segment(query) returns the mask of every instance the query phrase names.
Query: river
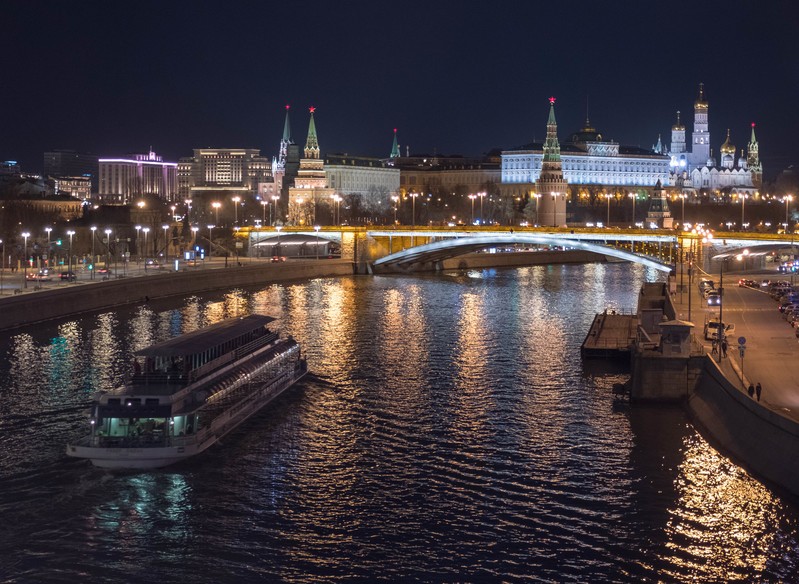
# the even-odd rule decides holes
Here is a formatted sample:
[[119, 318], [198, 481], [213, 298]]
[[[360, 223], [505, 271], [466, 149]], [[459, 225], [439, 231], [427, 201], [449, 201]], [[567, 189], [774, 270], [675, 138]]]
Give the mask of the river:
[[[610, 388], [628, 375], [613, 364], [581, 361], [579, 347], [596, 312], [635, 309], [640, 284], [663, 276], [640, 266], [615, 263], [484, 270], [421, 276], [358, 276], [271, 286], [88, 315], [15, 331], [0, 344], [0, 582], [156, 582], [519, 581], [796, 581], [799, 562], [799, 511], [795, 502], [773, 492], [716, 451], [697, 433], [680, 407], [632, 406], [615, 401]], [[130, 365], [132, 351], [224, 318], [253, 312], [275, 316], [283, 332], [300, 340], [313, 374], [207, 453], [176, 466], [153, 472], [113, 474], [64, 456], [65, 442], [87, 431], [87, 410], [93, 391], [113, 385]]]

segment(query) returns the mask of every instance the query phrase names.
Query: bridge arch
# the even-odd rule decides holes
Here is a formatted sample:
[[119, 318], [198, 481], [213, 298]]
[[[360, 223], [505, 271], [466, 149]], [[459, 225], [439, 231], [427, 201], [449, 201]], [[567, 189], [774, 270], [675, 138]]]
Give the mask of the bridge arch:
[[521, 244], [548, 245], [578, 249], [637, 263], [668, 273], [674, 269], [672, 265], [661, 262], [651, 257], [622, 250], [600, 243], [575, 239], [565, 238], [561, 235], [531, 234], [508, 234], [481, 235], [443, 240], [409, 248], [383, 257], [373, 262], [373, 266], [378, 269], [382, 268], [389, 269], [393, 267], [407, 270], [412, 264], [435, 263], [486, 248]]

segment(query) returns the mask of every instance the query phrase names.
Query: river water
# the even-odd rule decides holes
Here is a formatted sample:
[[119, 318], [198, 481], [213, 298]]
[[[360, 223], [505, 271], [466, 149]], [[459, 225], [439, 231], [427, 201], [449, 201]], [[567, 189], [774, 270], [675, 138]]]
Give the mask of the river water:
[[[634, 309], [641, 283], [661, 279], [660, 274], [629, 264], [592, 264], [475, 271], [440, 275], [325, 279], [136, 307], [18, 330], [0, 343], [0, 582], [143, 582], [530, 581], [796, 581], [799, 562], [799, 512], [795, 502], [772, 492], [709, 446], [678, 407], [630, 407], [614, 401], [610, 388], [627, 374], [609, 364], [582, 362], [578, 350], [596, 311]], [[313, 374], [205, 455], [170, 468], [135, 474], [112, 474], [64, 456], [64, 443], [87, 430], [86, 410], [93, 391], [115, 384], [128, 365], [132, 351], [224, 318], [252, 312], [277, 316], [282, 330], [302, 342]]]

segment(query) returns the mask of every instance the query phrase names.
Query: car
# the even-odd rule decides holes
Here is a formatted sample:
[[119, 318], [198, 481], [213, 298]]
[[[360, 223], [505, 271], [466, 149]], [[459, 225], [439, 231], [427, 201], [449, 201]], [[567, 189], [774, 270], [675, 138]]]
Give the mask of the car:
[[704, 325], [704, 339], [709, 340], [718, 339], [720, 329], [724, 331], [725, 336], [728, 336], [735, 331], [735, 325], [731, 323], [726, 324], [721, 322], [716, 318], [708, 318]]
[[706, 297], [708, 307], [709, 306], [717, 306], [721, 304], [721, 297], [716, 290], [709, 293]]
[[286, 261], [286, 257], [284, 256], [274, 256], [271, 258], [271, 262], [273, 263], [284, 262]]
[[703, 298], [707, 298], [710, 294], [714, 293], [717, 294], [719, 293], [717, 289], [710, 287], [712, 288], [705, 288], [702, 292], [702, 294]]
[[741, 287], [757, 287], [757, 283], [753, 280], [749, 279], [740, 279], [738, 282], [738, 286]]
[[27, 274], [26, 279], [32, 281], [51, 281], [52, 278], [48, 270], [40, 270], [40, 272]]
[[111, 271], [107, 268], [98, 268], [94, 271], [98, 274], [107, 274]]
[[70, 271], [63, 271], [65, 272], [61, 272], [59, 276], [61, 280], [74, 281], [77, 279], [77, 275], [74, 272]]

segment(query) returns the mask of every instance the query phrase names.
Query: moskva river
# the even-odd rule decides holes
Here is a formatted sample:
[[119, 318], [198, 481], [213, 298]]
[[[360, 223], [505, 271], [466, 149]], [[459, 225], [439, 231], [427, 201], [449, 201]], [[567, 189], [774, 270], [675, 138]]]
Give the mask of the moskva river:
[[[630, 406], [615, 401], [610, 388], [627, 376], [609, 364], [581, 361], [579, 348], [596, 311], [635, 309], [639, 286], [662, 275], [631, 264], [597, 264], [475, 271], [439, 275], [327, 279], [147, 305], [18, 330], [0, 341], [0, 582], [197, 583], [384, 581], [467, 582], [513, 581], [594, 582], [799, 580], [799, 513], [796, 502], [774, 493], [709, 446], [678, 407]], [[302, 342], [313, 374], [204, 455], [171, 468], [135, 474], [113, 474], [64, 456], [66, 441], [88, 430], [87, 408], [94, 391], [112, 386], [129, 367], [133, 350], [231, 316], [252, 312], [276, 316], [283, 331]]]

